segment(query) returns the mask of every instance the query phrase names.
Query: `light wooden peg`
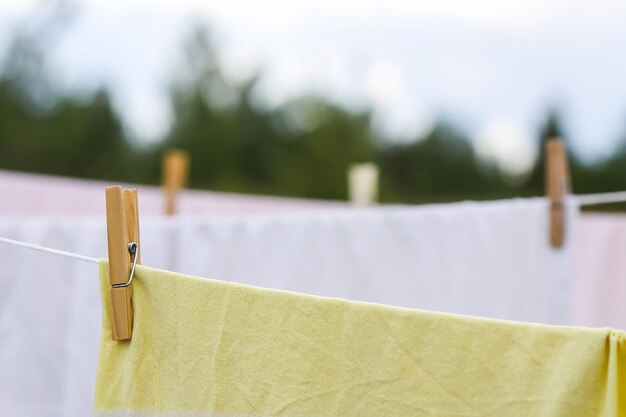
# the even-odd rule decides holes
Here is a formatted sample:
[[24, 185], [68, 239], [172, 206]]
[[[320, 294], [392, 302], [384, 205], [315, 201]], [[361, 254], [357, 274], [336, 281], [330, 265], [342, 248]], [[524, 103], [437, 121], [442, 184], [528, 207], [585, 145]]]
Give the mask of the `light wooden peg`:
[[[127, 283], [130, 277], [131, 263], [131, 256], [128, 251], [128, 244], [133, 241], [140, 245], [137, 190], [122, 190], [120, 186], [107, 187], [105, 191], [106, 201], [107, 231], [109, 266], [109, 281], [112, 286]], [[132, 284], [127, 287], [111, 287], [111, 316], [112, 340], [130, 340], [132, 334], [133, 322], [132, 299]], [[135, 255], [140, 264], [140, 248]]]
[[170, 150], [165, 154], [162, 167], [163, 169], [162, 180], [166, 198], [165, 215], [172, 215], [176, 213], [176, 198], [180, 189], [184, 188], [187, 182], [189, 162], [189, 157], [187, 152], [179, 150]]
[[[138, 191], [135, 189], [123, 190], [123, 200], [125, 212], [126, 225], [128, 234], [128, 241], [137, 243], [140, 247], [139, 217], [138, 210]], [[137, 264], [141, 264], [141, 253], [140, 250], [137, 254]]]
[[563, 246], [565, 238], [565, 215], [564, 200], [570, 189], [569, 174], [566, 149], [562, 139], [555, 138], [546, 142], [546, 189], [550, 204], [550, 225], [549, 240], [552, 247], [559, 248]]
[[349, 192], [350, 202], [355, 206], [362, 207], [372, 205], [377, 202], [378, 196], [378, 167], [373, 163], [360, 163], [358, 164], [352, 164], [349, 168], [348, 172]]

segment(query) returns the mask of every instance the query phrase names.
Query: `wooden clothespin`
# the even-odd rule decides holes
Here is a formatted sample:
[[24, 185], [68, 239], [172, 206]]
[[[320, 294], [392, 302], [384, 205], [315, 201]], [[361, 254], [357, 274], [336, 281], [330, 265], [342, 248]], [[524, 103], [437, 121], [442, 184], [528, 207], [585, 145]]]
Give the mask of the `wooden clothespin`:
[[361, 207], [373, 205], [378, 199], [378, 167], [373, 163], [361, 163], [359, 164], [352, 164], [349, 168], [348, 174], [350, 202], [355, 206]]
[[546, 147], [546, 189], [550, 204], [550, 231], [549, 238], [551, 246], [555, 248], [559, 248], [563, 246], [565, 237], [565, 217], [564, 198], [569, 192], [570, 188], [569, 173], [566, 150], [563, 141], [558, 138], [547, 140]]
[[162, 167], [163, 169], [162, 180], [166, 198], [165, 215], [173, 215], [176, 211], [176, 197], [180, 189], [184, 188], [187, 182], [189, 162], [189, 157], [186, 151], [179, 150], [170, 150], [165, 154]]
[[[137, 189], [122, 190], [120, 186], [107, 187], [105, 191], [106, 201], [107, 232], [109, 269], [109, 279], [111, 286], [111, 314], [112, 340], [130, 340], [132, 335], [133, 323], [132, 296], [132, 279], [134, 271], [133, 263], [140, 264], [140, 243]], [[135, 244], [133, 253], [133, 243]]]

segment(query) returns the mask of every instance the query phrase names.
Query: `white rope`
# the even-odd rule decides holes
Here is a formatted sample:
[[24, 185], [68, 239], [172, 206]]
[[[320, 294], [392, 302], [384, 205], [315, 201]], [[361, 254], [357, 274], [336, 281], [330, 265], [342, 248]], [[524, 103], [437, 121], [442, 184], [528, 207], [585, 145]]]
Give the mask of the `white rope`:
[[604, 204], [613, 203], [617, 203], [626, 202], [626, 192], [610, 192], [608, 193], [591, 194], [583, 195], [576, 195], [575, 197], [579, 203], [579, 204], [584, 206]]
[[84, 262], [99, 263], [98, 259], [87, 256], [82, 255], [64, 251], [45, 247], [37, 244], [28, 243], [11, 239], [0, 237], [0, 242], [16, 246], [34, 250], [43, 252], [74, 259], [84, 261]]

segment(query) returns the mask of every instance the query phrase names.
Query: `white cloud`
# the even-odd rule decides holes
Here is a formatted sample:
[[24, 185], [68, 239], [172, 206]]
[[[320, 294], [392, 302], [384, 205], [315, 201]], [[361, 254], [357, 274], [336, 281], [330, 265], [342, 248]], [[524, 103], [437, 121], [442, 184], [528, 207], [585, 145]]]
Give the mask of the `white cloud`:
[[518, 176], [526, 174], [533, 166], [537, 153], [536, 144], [531, 135], [523, 129], [522, 125], [513, 121], [507, 120], [495, 120], [485, 125], [477, 137], [474, 144], [477, 154], [484, 159], [495, 163], [498, 168], [502, 173], [512, 176]]
[[363, 90], [367, 98], [373, 106], [374, 112], [374, 122], [381, 131], [388, 136], [400, 139], [412, 139], [432, 128], [434, 122], [433, 117], [419, 101], [418, 97], [412, 93], [405, 78], [401, 74], [398, 68], [389, 62], [380, 62], [371, 66], [365, 73], [363, 77]]
[[13, 14], [17, 14], [33, 12], [41, 2], [36, 0], [0, 0], [0, 16], [4, 15]]
[[272, 106], [277, 106], [288, 100], [304, 95], [320, 95], [328, 97], [337, 102], [346, 102], [350, 100], [352, 87], [351, 73], [345, 52], [330, 47], [316, 50], [300, 51], [288, 49], [272, 54], [265, 58], [259, 92], [263, 101]]
[[114, 96], [114, 103], [123, 115], [128, 129], [137, 137], [145, 141], [153, 141], [161, 138], [164, 133], [167, 132], [173, 120], [172, 110], [169, 104], [167, 97], [152, 90], [136, 90], [129, 94], [125, 94], [121, 93]]
[[404, 90], [406, 87], [398, 70], [396, 67], [387, 62], [382, 62], [374, 65], [366, 72], [363, 78], [363, 82], [364, 90], [367, 96], [376, 106], [385, 107], [392, 105], [404, 97]]
[[242, 49], [228, 50], [224, 51], [221, 57], [221, 62], [225, 77], [231, 82], [235, 84], [240, 84], [248, 81], [260, 71], [260, 58], [256, 52], [248, 49], [249, 48], [240, 48]]
[[[296, 2], [285, 0], [267, 0], [262, 2], [247, 0], [213, 1], [200, 0], [134, 0], [133, 5], [149, 5], [154, 8], [169, 9], [185, 9], [224, 21], [254, 21], [266, 25], [297, 25], [298, 21], [306, 20], [313, 14], [330, 16], [361, 21], [382, 18], [386, 16], [419, 22], [434, 18], [446, 17], [462, 22], [468, 22], [480, 25], [504, 27], [532, 27], [546, 22], [563, 11], [562, 8], [553, 7], [550, 2], [538, 0], [512, 0], [497, 2], [490, 0], [477, 0], [461, 2], [454, 0], [397, 0], [393, 2], [386, 2], [378, 0], [304, 0]], [[105, 4], [109, 7], [122, 9], [130, 7], [126, 0], [83, 0], [84, 3], [101, 5]]]

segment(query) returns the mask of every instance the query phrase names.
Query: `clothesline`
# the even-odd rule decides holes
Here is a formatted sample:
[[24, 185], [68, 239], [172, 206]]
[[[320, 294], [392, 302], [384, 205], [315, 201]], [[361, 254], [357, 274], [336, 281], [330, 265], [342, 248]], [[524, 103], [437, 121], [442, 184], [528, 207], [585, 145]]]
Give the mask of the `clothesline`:
[[574, 196], [580, 205], [583, 206], [597, 205], [601, 204], [616, 203], [626, 202], [626, 192], [613, 192], [592, 194], [576, 195]]
[[3, 243], [25, 248], [42, 252], [56, 255], [83, 261], [85, 262], [98, 263], [98, 259], [91, 257], [74, 253], [56, 249], [45, 247], [37, 244], [29, 243], [11, 239], [0, 237], [0, 242]]

